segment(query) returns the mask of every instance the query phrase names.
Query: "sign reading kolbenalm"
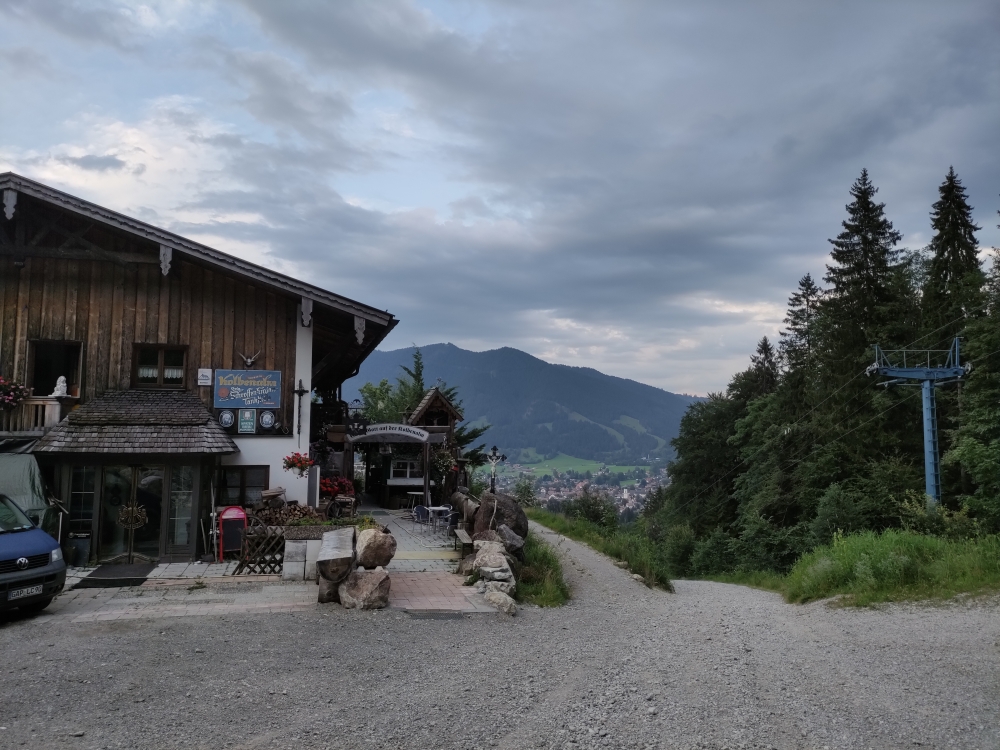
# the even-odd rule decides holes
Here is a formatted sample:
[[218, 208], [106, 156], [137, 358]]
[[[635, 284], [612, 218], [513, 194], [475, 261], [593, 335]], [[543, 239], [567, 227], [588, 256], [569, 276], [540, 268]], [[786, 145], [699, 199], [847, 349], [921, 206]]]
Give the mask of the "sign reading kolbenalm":
[[216, 370], [214, 380], [214, 407], [219, 408], [280, 408], [281, 396], [281, 371], [243, 370]]

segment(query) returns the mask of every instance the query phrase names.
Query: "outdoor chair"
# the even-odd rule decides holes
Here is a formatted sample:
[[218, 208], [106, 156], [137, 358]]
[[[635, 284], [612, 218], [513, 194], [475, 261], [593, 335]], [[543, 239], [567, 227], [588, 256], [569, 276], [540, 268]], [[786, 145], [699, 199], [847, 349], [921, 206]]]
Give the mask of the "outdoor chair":
[[439, 523], [446, 522], [453, 510], [451, 504], [442, 504], [441, 506], [437, 506], [441, 509], [435, 512], [432, 518], [432, 525], [434, 530], [437, 530]]
[[418, 505], [413, 508], [412, 518], [414, 525], [419, 524], [426, 528], [430, 523], [430, 515], [426, 506]]

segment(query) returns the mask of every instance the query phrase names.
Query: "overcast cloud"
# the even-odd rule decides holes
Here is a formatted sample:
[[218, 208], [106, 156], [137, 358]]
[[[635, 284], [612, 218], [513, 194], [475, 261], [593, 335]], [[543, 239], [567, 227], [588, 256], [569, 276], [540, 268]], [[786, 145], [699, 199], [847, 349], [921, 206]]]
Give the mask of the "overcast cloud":
[[0, 171], [13, 170], [383, 309], [402, 319], [382, 348], [449, 341], [472, 350], [511, 345], [553, 362], [588, 366], [676, 391], [702, 394], [722, 388], [762, 335], [777, 335], [788, 295], [805, 272], [820, 277], [855, 176], [867, 166], [907, 247], [922, 247], [929, 238], [928, 212], [947, 169], [953, 164], [973, 200], [983, 248], [1000, 244], [996, 212], [1000, 204], [1000, 6], [995, 2], [584, 2], [290, 2], [57, 2], [53, 0], [0, 0], [0, 68], [4, 89], [0, 134]]

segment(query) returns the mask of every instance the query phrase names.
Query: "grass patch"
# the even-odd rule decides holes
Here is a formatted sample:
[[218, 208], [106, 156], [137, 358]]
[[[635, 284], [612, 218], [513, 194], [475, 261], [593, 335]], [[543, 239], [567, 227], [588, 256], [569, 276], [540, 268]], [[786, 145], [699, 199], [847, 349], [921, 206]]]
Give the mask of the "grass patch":
[[630, 571], [641, 575], [648, 582], [673, 593], [669, 566], [660, 549], [645, 535], [621, 529], [608, 530], [586, 520], [571, 518], [539, 508], [527, 508], [526, 512], [529, 518], [567, 537], [586, 544], [596, 550], [616, 559], [626, 562]]
[[956, 541], [907, 531], [888, 530], [881, 533], [869, 531], [835, 538], [832, 544], [819, 547], [801, 557], [786, 576], [766, 571], [741, 571], [705, 576], [706, 580], [738, 584], [781, 593], [788, 602], [801, 603], [842, 595], [844, 605], [863, 606], [883, 602], [946, 599], [959, 594], [980, 594], [1000, 590], [1000, 538], [995, 536]]
[[561, 564], [554, 550], [535, 535], [529, 534], [525, 541], [523, 550], [525, 558], [515, 592], [515, 597], [518, 601], [531, 603], [544, 607], [563, 606], [570, 598], [569, 588], [564, 580]]
[[[612, 473], [622, 472], [627, 474], [633, 471], [637, 466], [606, 465], [599, 461], [577, 458], [560, 453], [554, 459], [544, 459], [532, 450], [532, 454], [527, 455], [523, 454], [518, 462], [527, 468], [534, 469], [534, 476], [541, 476], [554, 470], [561, 472], [572, 470], [583, 473], [589, 470], [595, 475], [604, 465]], [[516, 475], [518, 471], [507, 465], [498, 467], [498, 474], [505, 474]], [[528, 460], [536, 457], [538, 461]], [[641, 468], [649, 468], [645, 466]]]
[[1000, 538], [994, 536], [958, 541], [904, 531], [888, 530], [881, 533], [867, 532], [837, 537], [831, 545], [818, 548], [800, 558], [783, 582], [783, 592], [788, 602], [803, 602], [845, 594], [847, 603], [859, 605], [891, 601], [949, 598], [961, 593], [983, 593], [1000, 589]]

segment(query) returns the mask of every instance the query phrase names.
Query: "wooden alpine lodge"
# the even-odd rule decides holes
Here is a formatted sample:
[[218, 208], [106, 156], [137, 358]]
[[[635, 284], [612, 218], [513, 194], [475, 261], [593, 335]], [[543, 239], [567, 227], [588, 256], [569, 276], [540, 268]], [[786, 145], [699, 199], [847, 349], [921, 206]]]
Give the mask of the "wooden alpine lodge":
[[340, 388], [398, 322], [391, 314], [235, 257], [9, 172], [0, 175], [0, 378], [26, 385], [31, 394], [13, 408], [0, 409], [0, 453], [33, 454], [49, 490], [69, 513], [63, 538], [72, 535], [87, 562], [184, 561], [199, 559], [206, 552], [212, 507], [249, 504], [279, 485], [290, 501], [314, 504], [319, 478], [283, 471], [283, 458], [294, 452], [308, 453], [311, 440], [328, 439], [334, 465], [353, 477], [353, 450], [347, 442], [347, 409]]

